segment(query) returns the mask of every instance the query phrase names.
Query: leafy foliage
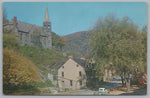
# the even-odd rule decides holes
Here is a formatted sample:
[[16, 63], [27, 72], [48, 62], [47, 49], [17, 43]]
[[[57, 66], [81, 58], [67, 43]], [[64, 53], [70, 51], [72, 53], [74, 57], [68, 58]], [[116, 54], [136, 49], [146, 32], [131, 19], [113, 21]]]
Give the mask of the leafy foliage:
[[64, 45], [65, 47], [66, 41], [67, 41], [65, 37], [61, 37], [55, 33], [53, 31], [52, 33], [52, 45], [56, 47], [56, 48], [60, 48], [61, 49]]
[[[56, 51], [57, 50], [50, 49], [52, 50], [48, 49], [44, 49], [36, 47], [35, 47], [24, 46], [20, 47], [18, 51], [24, 55], [26, 57], [35, 63], [40, 69], [45, 70], [45, 67], [51, 68], [50, 67], [54, 66], [57, 67], [56, 65], [58, 64], [56, 63], [64, 62], [66, 59], [61, 53]], [[44, 67], [42, 67], [43, 65]]]
[[27, 84], [33, 81], [36, 81], [36, 83], [39, 79], [39, 74], [38, 70], [32, 62], [24, 57], [20, 54], [12, 50], [9, 50], [4, 48], [3, 51], [3, 83], [4, 85], [8, 85], [13, 84], [17, 86], [18, 85], [22, 85]]
[[[65, 46], [66, 42], [66, 38], [64, 37], [62, 37], [58, 35], [54, 32], [50, 33], [52, 34], [52, 46], [57, 48], [61, 48], [60, 49], [64, 46]], [[44, 31], [40, 30], [42, 29], [36, 28], [38, 29], [35, 29], [32, 36], [34, 37], [31, 39], [34, 45], [34, 46], [41, 47], [41, 43], [39, 39], [40, 39], [40, 35], [42, 35]]]
[[101, 79], [102, 79], [104, 71], [105, 65], [111, 65], [115, 68], [116, 72], [120, 75], [124, 75], [125, 81], [127, 78], [130, 82], [129, 78], [132, 73], [133, 75], [133, 71], [138, 70], [138, 72], [142, 73], [145, 72], [144, 67], [146, 67], [146, 52], [147, 54], [146, 45], [146, 33], [139, 33], [138, 28], [135, 24], [132, 23], [131, 19], [127, 18], [129, 17], [124, 17], [122, 20], [116, 19], [114, 15], [109, 15], [104, 18], [106, 19], [99, 19], [93, 30], [93, 33], [91, 33], [91, 45], [93, 57], [94, 57], [97, 65], [96, 64], [97, 75], [98, 73]]
[[84, 56], [89, 54], [90, 50], [89, 45], [89, 32], [87, 31], [81, 31], [83, 32], [78, 32], [64, 36], [67, 40], [66, 44], [63, 48], [63, 51], [68, 52], [70, 52], [73, 56], [78, 58], [79, 57], [84, 57]]
[[44, 81], [35, 82], [31, 83], [36, 87], [42, 87], [40, 88], [49, 87], [53, 87], [53, 85], [51, 81], [49, 80], [45, 80], [47, 81], [42, 82]]
[[3, 36], [3, 47], [5, 48], [12, 49], [20, 47], [19, 46], [19, 39], [12, 34], [8, 33], [4, 33]]
[[58, 68], [56, 67], [60, 65], [59, 64], [67, 60], [67, 58], [66, 58], [59, 52], [55, 50], [51, 49], [44, 49], [36, 47], [24, 46], [20, 46], [19, 43], [19, 39], [12, 34], [8, 33], [10, 34], [4, 33], [3, 36], [3, 42], [4, 48], [6, 48], [14, 50], [18, 52], [28, 59], [32, 61], [40, 70], [44, 71], [44, 72], [46, 75], [48, 71], [49, 72], [51, 68]]
[[[3, 89], [4, 87], [4, 93], [7, 94], [15, 93], [18, 90], [23, 90], [27, 89], [31, 92], [33, 90], [37, 90], [37, 87], [53, 86], [50, 81], [42, 82], [38, 81], [39, 79], [37, 78], [39, 78], [47, 77], [47, 73], [51, 71], [53, 68], [57, 68], [60, 64], [62, 62], [66, 61], [67, 58], [66, 58], [59, 52], [55, 50], [51, 49], [44, 49], [36, 47], [24, 46], [20, 46], [19, 43], [19, 39], [14, 35], [10, 33], [3, 33], [3, 56], [3, 68], [4, 77], [3, 75], [4, 84]], [[42, 77], [40, 77], [41, 75], [42, 73]], [[26, 93], [27, 91], [23, 92]], [[36, 93], [34, 91], [32, 92]], [[29, 89], [32, 88], [34, 89]], [[40, 72], [40, 74], [38, 73]], [[36, 82], [33, 82], [34, 81]]]
[[6, 8], [3, 8], [3, 23], [4, 25], [7, 19], [7, 15]]

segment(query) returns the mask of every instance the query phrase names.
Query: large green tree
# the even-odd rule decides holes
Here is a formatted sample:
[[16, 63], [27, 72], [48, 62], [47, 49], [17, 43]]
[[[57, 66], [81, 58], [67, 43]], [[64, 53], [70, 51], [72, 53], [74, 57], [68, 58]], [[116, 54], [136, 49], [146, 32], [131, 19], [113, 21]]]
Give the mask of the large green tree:
[[127, 17], [123, 17], [121, 20], [114, 18], [116, 17], [112, 14], [107, 16], [103, 19], [99, 19], [96, 24], [94, 28], [91, 32], [91, 45], [93, 58], [95, 59], [96, 63], [96, 69], [100, 79], [102, 79], [104, 72], [105, 65], [112, 65], [115, 69], [118, 75], [119, 74], [121, 76], [123, 85], [124, 84], [126, 84], [127, 90], [128, 93], [130, 90], [130, 83], [131, 75], [133, 75], [133, 71], [137, 70], [141, 73], [144, 72], [144, 66], [146, 66], [146, 34], [142, 33], [139, 33], [138, 28], [132, 21], [132, 20]]

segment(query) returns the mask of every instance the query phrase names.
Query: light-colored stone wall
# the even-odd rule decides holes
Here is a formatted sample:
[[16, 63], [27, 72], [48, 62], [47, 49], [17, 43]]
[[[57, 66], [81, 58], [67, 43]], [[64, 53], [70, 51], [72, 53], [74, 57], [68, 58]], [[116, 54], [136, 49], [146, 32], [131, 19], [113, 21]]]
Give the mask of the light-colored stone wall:
[[[74, 60], [70, 59], [67, 61], [67, 62], [58, 69], [58, 84], [60, 88], [76, 89], [79, 89], [86, 86], [86, 80], [85, 78], [86, 74], [84, 69], [81, 65], [77, 64]], [[72, 80], [72, 87], [70, 84], [70, 80]], [[82, 76], [79, 75], [79, 72], [81, 71]], [[64, 77], [62, 77], [62, 72], [64, 72]], [[82, 81], [82, 85], [80, 85], [80, 81]]]

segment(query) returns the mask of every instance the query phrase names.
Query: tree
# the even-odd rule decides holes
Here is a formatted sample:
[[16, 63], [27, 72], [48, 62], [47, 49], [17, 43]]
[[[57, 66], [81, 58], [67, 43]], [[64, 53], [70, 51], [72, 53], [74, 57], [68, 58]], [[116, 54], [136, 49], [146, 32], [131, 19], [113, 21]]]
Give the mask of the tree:
[[19, 40], [15, 35], [8, 33], [4, 33], [3, 36], [3, 48], [13, 49], [18, 48], [19, 44]]
[[31, 61], [27, 59], [20, 54], [12, 50], [9, 50], [4, 48], [3, 51], [3, 83], [4, 87], [12, 87], [12, 85], [17, 86], [22, 85], [26, 85], [34, 81], [36, 82], [39, 81], [39, 72], [38, 70]]
[[[146, 54], [145, 49], [146, 48], [142, 40], [143, 35], [142, 34], [138, 32], [138, 27], [134, 24], [133, 24], [132, 20], [127, 17], [123, 17], [121, 20], [117, 19], [116, 19], [114, 15], [109, 15], [104, 18], [106, 19], [99, 19], [97, 23], [92, 31], [91, 36], [91, 41], [92, 54], [96, 62], [96, 69], [101, 79], [103, 77], [104, 69], [105, 65], [110, 65], [111, 62], [112, 64], [112, 65], [115, 69], [118, 75], [119, 74], [122, 78], [122, 84], [126, 83], [127, 91], [128, 93], [130, 89], [130, 80], [134, 70], [138, 68], [140, 72], [143, 72], [143, 70], [142, 70], [144, 66], [143, 63], [145, 63], [146, 56], [142, 56]], [[123, 79], [124, 77], [124, 81]]]
[[61, 38], [57, 39], [57, 46], [60, 47], [61, 51], [62, 49], [62, 47], [65, 46], [66, 42], [67, 41], [65, 37], [59, 37]]
[[67, 41], [65, 37], [61, 37], [55, 33], [53, 31], [52, 34], [52, 45], [56, 47], [61, 49], [62, 51], [62, 47], [65, 46], [66, 42]]
[[3, 8], [3, 23], [4, 25], [7, 19], [7, 15], [6, 8]]

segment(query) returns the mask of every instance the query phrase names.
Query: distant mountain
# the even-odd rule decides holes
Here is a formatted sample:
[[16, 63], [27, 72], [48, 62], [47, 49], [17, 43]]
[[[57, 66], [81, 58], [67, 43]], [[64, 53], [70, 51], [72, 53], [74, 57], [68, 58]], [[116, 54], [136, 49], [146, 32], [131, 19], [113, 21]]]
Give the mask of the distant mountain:
[[90, 50], [89, 45], [89, 32], [87, 31], [83, 31], [79, 32], [75, 32], [75, 33], [64, 36], [67, 40], [66, 44], [63, 48], [63, 51], [67, 53], [69, 53], [76, 57], [83, 57], [89, 54], [89, 48]]

